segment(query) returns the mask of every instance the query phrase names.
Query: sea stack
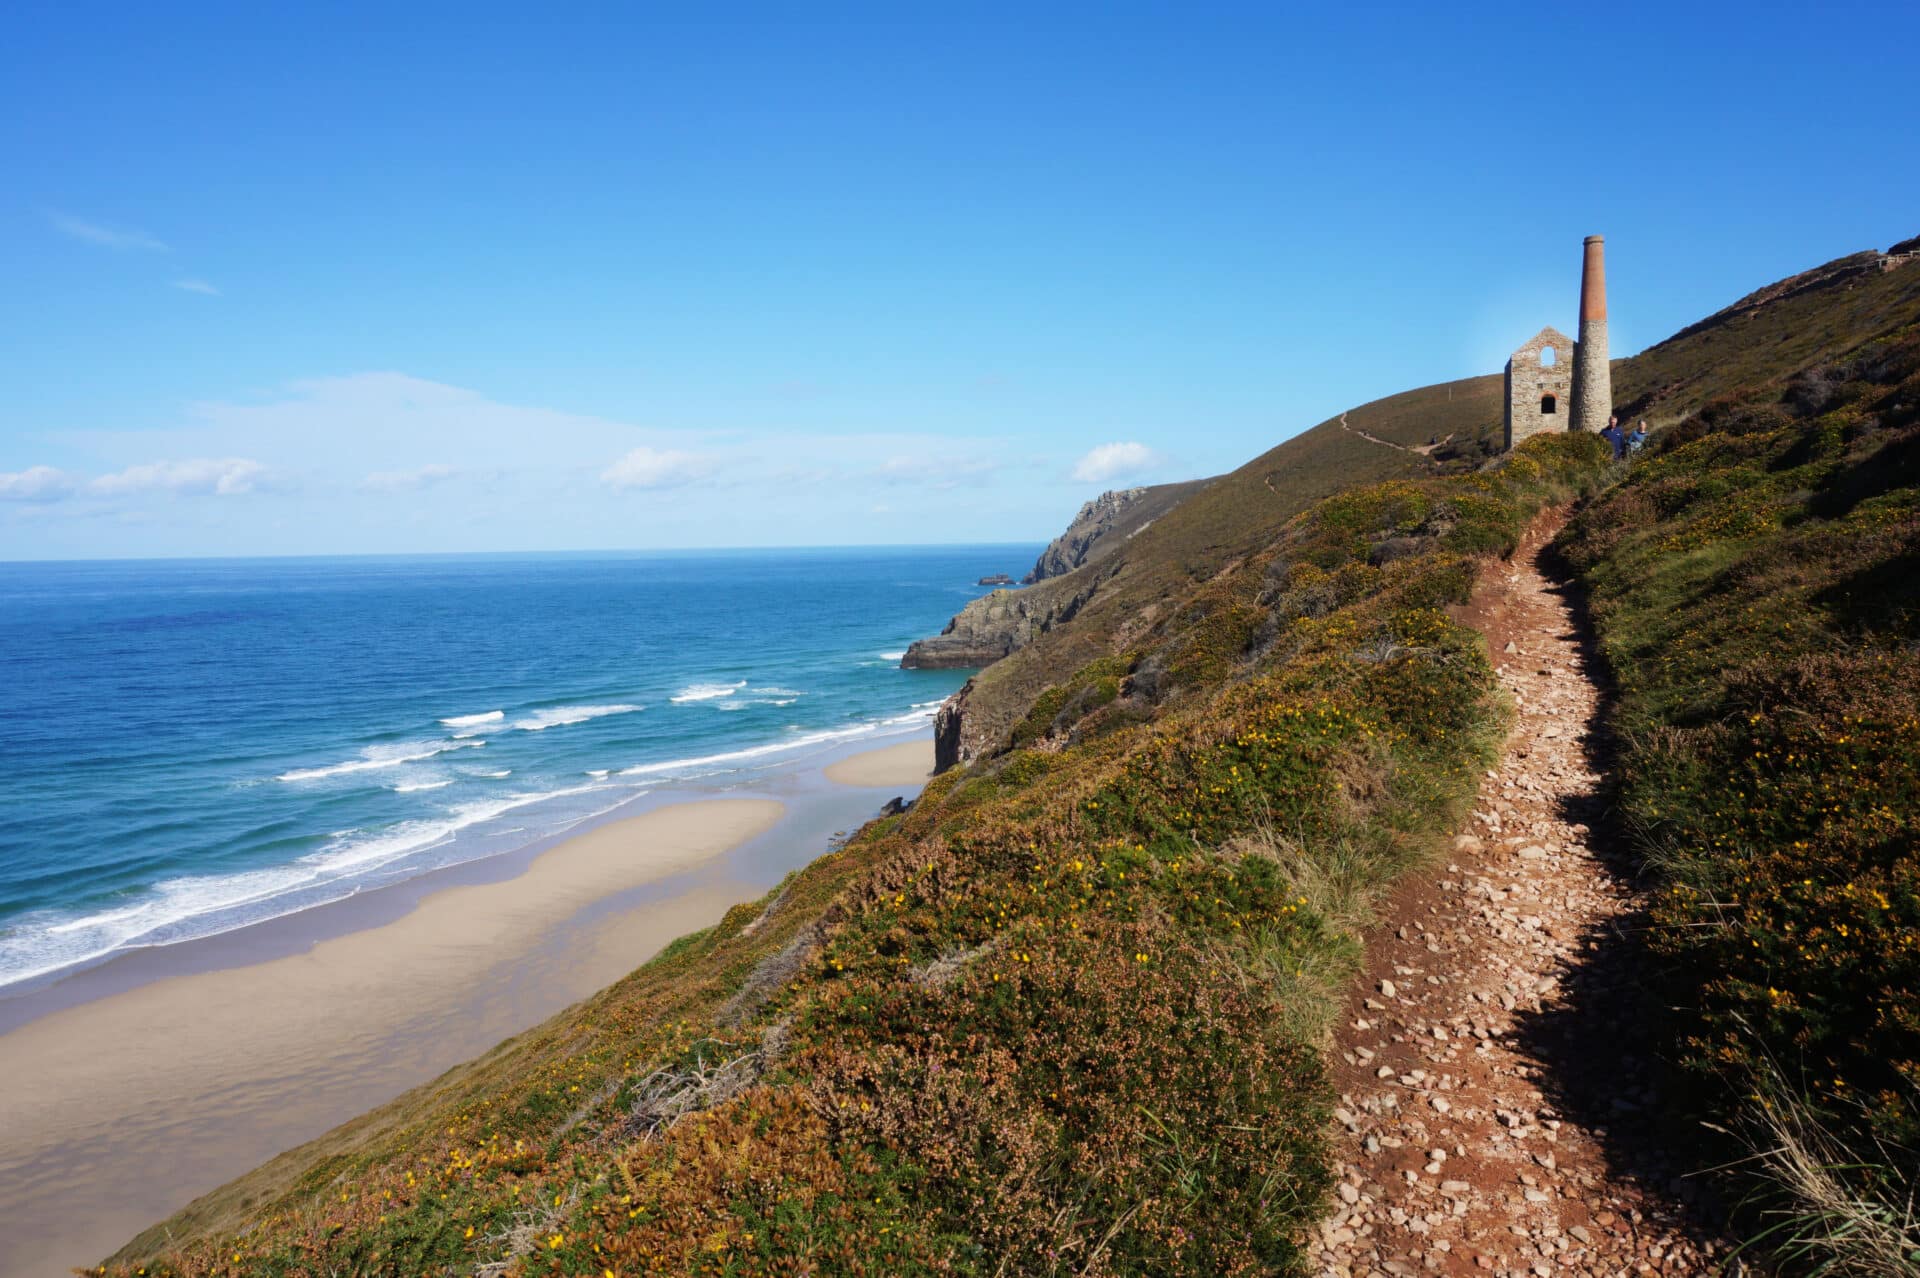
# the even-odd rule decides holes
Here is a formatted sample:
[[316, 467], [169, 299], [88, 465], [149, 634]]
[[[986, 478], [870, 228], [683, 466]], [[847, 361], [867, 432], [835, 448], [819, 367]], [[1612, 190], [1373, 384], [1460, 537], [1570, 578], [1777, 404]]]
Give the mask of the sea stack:
[[1597, 432], [1605, 428], [1612, 413], [1603, 236], [1592, 235], [1585, 238], [1573, 395], [1572, 429]]

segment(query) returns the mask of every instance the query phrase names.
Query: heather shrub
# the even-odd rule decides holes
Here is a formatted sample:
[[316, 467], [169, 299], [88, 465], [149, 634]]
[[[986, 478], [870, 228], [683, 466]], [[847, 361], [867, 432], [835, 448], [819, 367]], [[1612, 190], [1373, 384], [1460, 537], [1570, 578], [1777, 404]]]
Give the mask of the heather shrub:
[[[1919, 430], [1902, 415], [1920, 396], [1920, 334], [1904, 333], [1789, 384], [1718, 402], [1670, 432], [1625, 481], [1572, 522], [1560, 546], [1592, 590], [1592, 612], [1617, 685], [1620, 806], [1660, 881], [1651, 944], [1666, 973], [1679, 1062], [1701, 1082], [1692, 1103], [1701, 1117], [1764, 1142], [1811, 1131], [1848, 1164], [1812, 1177], [1802, 1161], [1760, 1158], [1787, 1197], [1841, 1186], [1865, 1215], [1898, 1208], [1899, 1186], [1920, 1180], [1920, 719], [1920, 664], [1914, 608], [1920, 571]], [[1808, 1219], [1841, 1220], [1829, 1205], [1802, 1204]]]

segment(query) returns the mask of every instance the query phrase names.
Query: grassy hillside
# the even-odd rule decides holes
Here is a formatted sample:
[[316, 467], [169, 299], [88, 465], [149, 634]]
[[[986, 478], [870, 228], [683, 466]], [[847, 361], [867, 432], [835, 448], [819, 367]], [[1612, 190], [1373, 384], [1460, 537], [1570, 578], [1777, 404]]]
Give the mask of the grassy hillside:
[[[1000, 742], [1036, 695], [1095, 658], [1119, 652], [1178, 599], [1264, 537], [1270, 537], [1312, 503], [1350, 485], [1441, 474], [1465, 468], [1491, 451], [1501, 434], [1503, 382], [1499, 375], [1441, 384], [1391, 396], [1349, 411], [1344, 429], [1339, 418], [1324, 422], [1211, 482], [1101, 562], [1028, 589], [1034, 608], [1066, 614], [1074, 624], [1052, 626], [1026, 647], [982, 671], [967, 691], [964, 732], [967, 758]], [[1449, 435], [1453, 443], [1430, 456], [1407, 450]], [[1397, 448], [1371, 441], [1357, 431], [1404, 446]]]
[[[1035, 696], [1096, 656], [1121, 651], [1142, 629], [1154, 625], [1172, 599], [1226, 565], [1249, 538], [1272, 532], [1313, 502], [1346, 485], [1443, 473], [1478, 464], [1496, 452], [1501, 438], [1504, 380], [1497, 374], [1426, 387], [1372, 402], [1306, 431], [1218, 480], [1170, 512], [1100, 565], [1039, 584], [1034, 603], [1073, 618], [980, 673], [966, 695], [961, 731], [964, 758], [995, 749]], [[1863, 252], [1766, 287], [1634, 357], [1614, 362], [1614, 390], [1622, 415], [1669, 425], [1735, 389], [1764, 384], [1851, 348], [1895, 325], [1920, 302], [1920, 269], [1880, 273], [1876, 254]], [[1362, 433], [1410, 448], [1448, 440], [1429, 455], [1401, 451], [1366, 439]]]
[[[1872, 1273], [1913, 1272], [1920, 1254], [1909, 1194], [1920, 1181], [1920, 304], [1907, 300], [1903, 325], [1785, 380], [1770, 380], [1708, 404], [1659, 438], [1649, 459], [1568, 528], [1563, 548], [1591, 587], [1602, 646], [1618, 680], [1621, 802], [1647, 861], [1663, 878], [1653, 937], [1670, 982], [1681, 1060], [1700, 1082], [1692, 1112], [1739, 1130], [1780, 1192], [1763, 1200], [1767, 1221], [1811, 1260], [1842, 1257]], [[1850, 300], [1871, 305], [1920, 282], [1920, 268], [1857, 293]]]
[[[1209, 477], [1107, 493], [1085, 505], [1066, 531], [1046, 546], [1022, 582], [1027, 585], [1065, 574], [1078, 567], [1101, 561], [1126, 544], [1132, 536], [1213, 481]], [[1125, 504], [1116, 512], [1100, 508], [1113, 498], [1122, 498]]]
[[[1245, 547], [1236, 568], [1187, 591], [1175, 603], [1181, 621], [1122, 661], [1095, 662], [1036, 715], [1023, 747], [980, 768], [942, 775], [907, 815], [873, 823], [850, 844], [587, 1003], [398, 1102], [214, 1194], [127, 1249], [114, 1272], [255, 1273], [546, 1273], [1270, 1272], [1298, 1267], [1295, 1241], [1330, 1184], [1321, 1135], [1327, 1099], [1318, 1047], [1339, 990], [1357, 968], [1356, 931], [1371, 897], [1454, 824], [1503, 722], [1483, 646], [1440, 609], [1469, 590], [1483, 556], [1509, 546], [1539, 504], [1572, 496], [1603, 470], [1595, 440], [1541, 439], [1499, 474], [1389, 483], [1350, 490]], [[1402, 553], [1377, 565], [1374, 548], [1390, 541]]]
[[1829, 360], [1908, 321], [1920, 296], [1920, 273], [1911, 266], [1882, 274], [1876, 252], [1854, 254], [1760, 289], [1630, 359], [1614, 361], [1613, 382], [1616, 406], [1624, 420], [1646, 416], [1655, 423], [1670, 424], [1693, 414], [1714, 399], [1778, 381], [1787, 374]]

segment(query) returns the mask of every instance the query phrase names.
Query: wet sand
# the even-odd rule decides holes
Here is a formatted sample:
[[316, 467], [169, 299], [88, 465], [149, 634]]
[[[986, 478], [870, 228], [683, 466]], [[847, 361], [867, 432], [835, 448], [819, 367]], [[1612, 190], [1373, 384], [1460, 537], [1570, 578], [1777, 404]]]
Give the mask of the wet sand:
[[932, 741], [925, 739], [745, 777], [717, 798], [698, 792], [511, 855], [477, 862], [214, 938], [132, 953], [41, 992], [9, 1000], [0, 1019], [0, 1278], [37, 1278], [99, 1259], [201, 1194], [475, 1056], [624, 976], [672, 940], [717, 921], [731, 904], [752, 899], [826, 850], [831, 835], [874, 814], [868, 787], [915, 794], [932, 766]]
[[862, 787], [920, 787], [931, 777], [934, 764], [934, 742], [929, 738], [876, 749], [851, 756], [828, 766], [824, 771], [828, 779], [844, 785]]
[[767, 798], [726, 798], [675, 804], [603, 825], [558, 843], [512, 879], [438, 890], [394, 922], [321, 941], [306, 951], [253, 964], [164, 979], [40, 1017], [0, 1038], [0, 1274], [56, 1274], [104, 1255], [190, 1198], [473, 1055], [619, 978], [677, 936], [709, 924], [748, 892], [719, 883], [693, 884], [561, 936], [576, 914], [608, 896], [679, 877], [776, 825], [785, 805]]

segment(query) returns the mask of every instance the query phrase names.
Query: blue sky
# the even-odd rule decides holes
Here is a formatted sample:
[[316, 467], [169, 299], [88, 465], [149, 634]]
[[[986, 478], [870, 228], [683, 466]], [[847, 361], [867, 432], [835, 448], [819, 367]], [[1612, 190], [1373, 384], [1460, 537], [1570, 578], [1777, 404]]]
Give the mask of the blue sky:
[[1412, 386], [1490, 371], [1545, 322], [1572, 330], [1581, 236], [1607, 234], [1615, 354], [1630, 353], [1782, 274], [1920, 233], [1920, 123], [1910, 84], [1920, 5], [1720, 8], [1667, 4], [1289, 10], [1279, 5], [280, 6], [14, 5], [0, 62], [0, 558], [1042, 540], [1100, 488], [1221, 472], [1349, 405]]

